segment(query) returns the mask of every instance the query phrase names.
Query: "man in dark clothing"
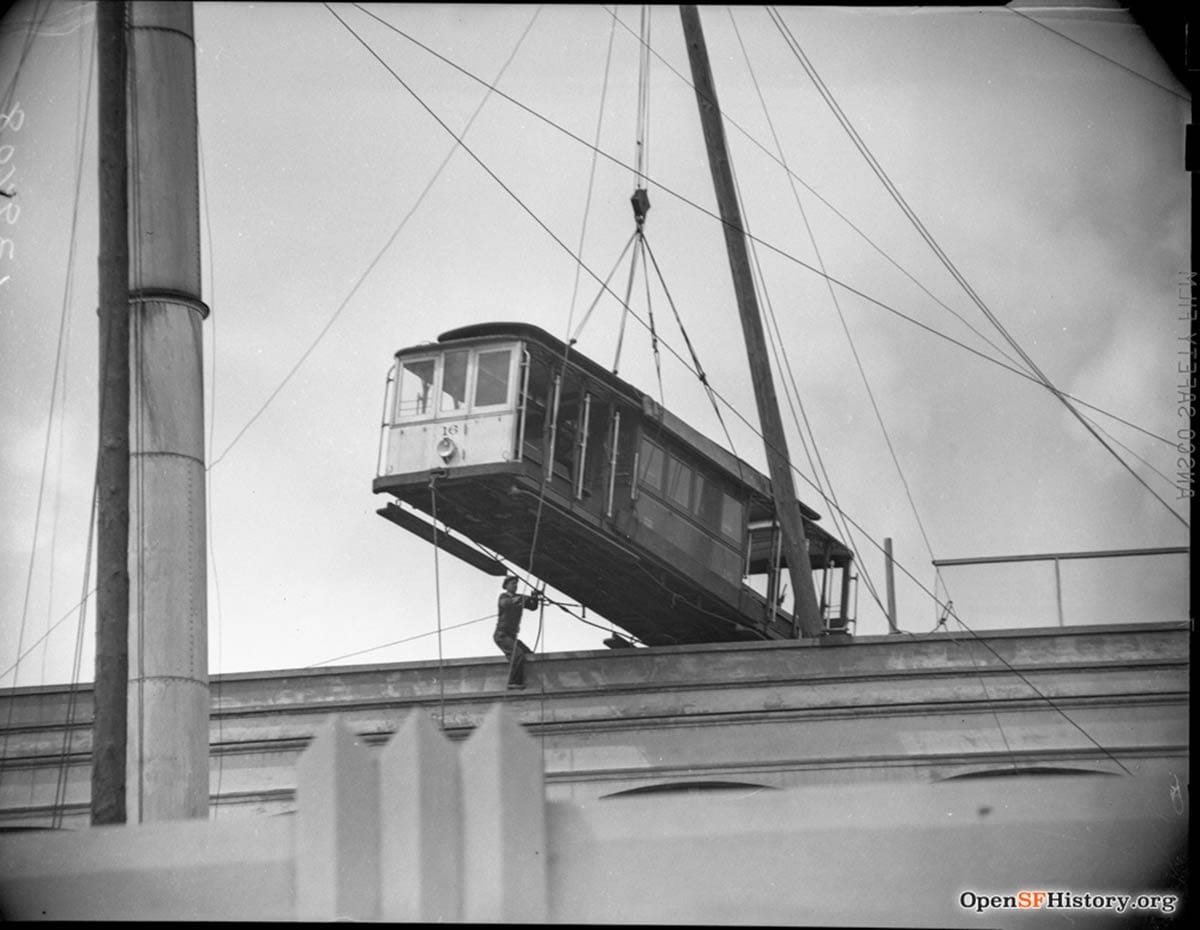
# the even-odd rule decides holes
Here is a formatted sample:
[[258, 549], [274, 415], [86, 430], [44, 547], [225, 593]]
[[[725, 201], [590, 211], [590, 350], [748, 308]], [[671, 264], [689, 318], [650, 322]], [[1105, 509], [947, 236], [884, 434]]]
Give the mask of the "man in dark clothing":
[[525, 688], [524, 677], [525, 656], [532, 651], [518, 638], [523, 609], [537, 609], [540, 602], [536, 592], [526, 596], [517, 594], [518, 579], [514, 576], [510, 575], [505, 578], [502, 591], [498, 600], [498, 618], [493, 640], [509, 660], [510, 666], [508, 682], [508, 689], [521, 689]]

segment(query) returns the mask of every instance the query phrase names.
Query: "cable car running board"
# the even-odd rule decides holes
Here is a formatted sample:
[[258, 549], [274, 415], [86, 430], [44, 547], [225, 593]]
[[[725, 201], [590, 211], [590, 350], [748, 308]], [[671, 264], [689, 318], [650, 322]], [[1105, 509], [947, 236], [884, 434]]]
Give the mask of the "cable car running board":
[[394, 503], [390, 503], [375, 512], [427, 541], [436, 543], [440, 548], [488, 574], [495, 576], [505, 575], [508, 571], [502, 563], [459, 539], [452, 536], [444, 529], [436, 530], [433, 524]]

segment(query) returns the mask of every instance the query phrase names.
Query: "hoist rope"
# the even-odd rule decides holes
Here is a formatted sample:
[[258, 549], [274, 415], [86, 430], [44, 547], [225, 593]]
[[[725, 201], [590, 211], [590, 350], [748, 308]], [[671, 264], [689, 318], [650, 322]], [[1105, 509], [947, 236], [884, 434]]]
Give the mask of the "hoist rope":
[[[950, 314], [990, 347], [1015, 366], [1017, 362], [998, 345], [981, 332], [960, 314], [934, 294], [876, 243], [856, 224], [787, 166], [725, 111], [720, 112], [725, 123], [737, 129], [748, 142], [757, 148], [768, 158], [780, 165], [794, 180], [800, 184], [865, 242], [935, 303]], [[695, 89], [688, 76], [680, 72], [651, 48], [651, 53], [683, 83], [694, 91]], [[698, 206], [677, 193], [665, 187], [659, 182], [661, 188], [691, 206]], [[622, 27], [633, 36], [632, 30], [621, 21]], [[565, 130], [546, 120], [557, 129], [569, 135]], [[817, 270], [801, 263], [803, 267], [813, 272]], [[524, 106], [516, 101], [510, 101], [519, 106]], [[613, 19], [619, 20], [614, 14]]]
[[[592, 203], [596, 172], [599, 156], [599, 145], [609, 84], [615, 25], [615, 20], [610, 27], [594, 140], [592, 148], [588, 182], [578, 244], [576, 254], [582, 257], [584, 253], [584, 247]], [[573, 322], [582, 271], [582, 263], [578, 262], [574, 264], [574, 278], [566, 328], [563, 343], [572, 342], [571, 329]], [[584, 321], [592, 310], [590, 306]]]
[[[931, 291], [875, 242], [857, 225], [815, 189], [792, 171], [726, 112], [721, 112], [724, 121], [738, 130], [747, 140], [780, 166], [859, 237], [938, 305], [953, 316], [979, 338], [1011, 363], [1007, 365], [954, 338], [908, 316], [830, 275], [822, 275], [818, 269], [765, 242], [759, 243], [804, 268], [824, 277], [853, 294], [975, 355], [1027, 380], [1039, 382], [1035, 376], [1019, 368], [1015, 359]], [[1065, 392], [1058, 393], [1076, 403], [1089, 408], [1167, 445], [1174, 446], [1177, 441], [1157, 434], [1118, 415]], [[506, 98], [512, 103], [576, 141], [581, 141], [567, 130], [513, 98]], [[719, 217], [675, 191], [659, 182], [657, 187], [715, 219]], [[680, 80], [694, 89], [689, 79], [652, 49], [652, 54]], [[403, 33], [399, 33], [420, 47], [476, 80], [469, 72]], [[633, 36], [633, 31], [610, 10], [610, 15]], [[621, 164], [615, 157], [606, 155], [611, 161]]]
[[[648, 201], [645, 197], [649, 155], [649, 85], [650, 79], [648, 50], [650, 46], [651, 5], [645, 4], [641, 8], [638, 71], [637, 113], [635, 135], [634, 200], [637, 246], [632, 256], [620, 320], [612, 373], [618, 375], [631, 294], [640, 257], [644, 261], [644, 223]], [[650, 315], [650, 330], [657, 365], [658, 358], [652, 311]], [[639, 194], [644, 198], [640, 207], [638, 201]], [[661, 372], [659, 378], [661, 395]], [[611, 28], [615, 29], [615, 18]]]
[[[564, 350], [559, 368], [558, 385], [565, 376], [570, 349], [589, 318], [603, 291], [599, 293], [585, 314], [574, 338], [571, 333], [581, 271], [585, 267], [582, 261], [583, 250], [592, 203], [596, 171], [600, 152], [599, 146], [609, 85], [615, 26], [615, 22], [610, 25], [600, 97], [598, 105], [591, 161], [577, 253], [580, 259], [575, 265], [575, 275], [569, 312], [563, 340]], [[553, 473], [555, 451], [552, 445], [545, 452], [546, 460], [540, 485], [526, 570], [532, 576], [545, 504], [545, 494]], [[532, 651], [535, 655], [542, 644], [545, 595], [545, 584], [536, 589], [539, 595], [539, 626]], [[637, 236], [637, 231], [627, 242], [609, 275], [610, 279]], [[557, 436], [557, 418], [559, 410], [556, 405], [552, 413], [551, 436]], [[517, 650], [517, 642], [513, 643], [513, 655], [510, 661], [510, 677]], [[545, 681], [540, 677], [544, 716]], [[618, 341], [617, 356], [619, 360], [620, 345]], [[607, 290], [607, 278], [602, 290]]]
[[437, 637], [438, 676], [439, 688], [439, 719], [441, 728], [445, 730], [445, 684], [442, 633], [442, 616], [441, 612], [439, 556], [436, 476], [431, 476], [429, 482], [432, 524], [432, 540], [434, 575], [435, 609]]
[[651, 24], [651, 5], [643, 4], [641, 8], [640, 28], [639, 67], [636, 140], [635, 147], [635, 188], [645, 189], [649, 170], [649, 105], [650, 61], [649, 57]]

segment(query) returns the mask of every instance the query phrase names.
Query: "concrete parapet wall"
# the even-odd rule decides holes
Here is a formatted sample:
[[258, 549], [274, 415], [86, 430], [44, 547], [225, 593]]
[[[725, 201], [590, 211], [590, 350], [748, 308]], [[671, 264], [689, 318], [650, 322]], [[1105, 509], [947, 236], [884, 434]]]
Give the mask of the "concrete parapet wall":
[[[0, 834], [0, 905], [5, 919], [322, 920], [830, 925], [1074, 927], [1080, 910], [997, 911], [984, 917], [963, 904], [963, 893], [1009, 894], [1036, 889], [1164, 895], [1155, 914], [1177, 913], [1187, 826], [1187, 769], [1170, 777], [1032, 776], [974, 779], [938, 784], [816, 786], [801, 788], [665, 792], [579, 801], [547, 801], [539, 746], [507, 706], [495, 704], [466, 742], [452, 742], [423, 714], [410, 714], [381, 752], [369, 750], [337, 717], [325, 720], [297, 765], [297, 810], [294, 815]], [[1102, 910], [1086, 914], [1088, 926], [1115, 926], [1129, 917]]]

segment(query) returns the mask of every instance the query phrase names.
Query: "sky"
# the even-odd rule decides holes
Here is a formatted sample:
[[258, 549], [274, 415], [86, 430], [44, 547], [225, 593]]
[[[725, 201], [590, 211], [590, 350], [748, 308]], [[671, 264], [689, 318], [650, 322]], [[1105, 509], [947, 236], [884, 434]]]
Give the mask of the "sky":
[[[654, 396], [661, 394], [646, 321], [652, 311], [663, 349], [661, 395], [669, 409], [766, 472], [746, 357], [676, 8], [651, 6], [643, 155], [651, 206], [645, 233], [664, 280], [638, 278], [619, 360], [620, 305], [598, 285], [615, 268], [613, 290], [624, 290], [638, 146], [640, 6], [195, 4], [204, 293], [213, 313], [203, 325], [208, 476], [208, 668], [215, 673], [489, 655], [498, 582], [375, 515], [385, 500], [372, 494], [385, 380], [394, 352], [470, 322], [509, 320], [537, 323]], [[883, 599], [883, 539], [894, 539], [899, 628], [916, 635], [934, 630], [949, 598], [960, 621], [974, 630], [1058, 623], [1051, 562], [934, 569], [932, 559], [1181, 546], [1190, 542], [1187, 437], [1188, 333], [1189, 182], [1181, 162], [1190, 99], [1143, 33], [1116, 4], [1026, 4], [1003, 8], [778, 8], [790, 42], [765, 8], [702, 6], [702, 18], [747, 221], [754, 236], [766, 326], [785, 348], [774, 375], [784, 406], [798, 494], [843, 539], [833, 515], [846, 514], [863, 571]], [[0, 20], [0, 82], [7, 118], [0, 139], [0, 263], [0, 686], [91, 680], [95, 618], [88, 527], [96, 443], [96, 195], [92, 3], [20, 3]], [[1188, 617], [1187, 556], [1060, 563], [1065, 623], [1103, 623]], [[1044, 387], [988, 360], [1016, 354], [924, 241], [858, 151], [802, 66], [797, 46], [904, 200], [986, 307], [1059, 390], [1079, 399], [1128, 470]], [[526, 620], [522, 638], [544, 652], [600, 648], [606, 632], [552, 609]], [[856, 635], [886, 634], [887, 619], [864, 577], [857, 586]], [[722, 405], [719, 420], [693, 371], [672, 304]], [[818, 481], [798, 424], [806, 419], [832, 489]]]

